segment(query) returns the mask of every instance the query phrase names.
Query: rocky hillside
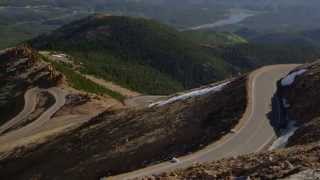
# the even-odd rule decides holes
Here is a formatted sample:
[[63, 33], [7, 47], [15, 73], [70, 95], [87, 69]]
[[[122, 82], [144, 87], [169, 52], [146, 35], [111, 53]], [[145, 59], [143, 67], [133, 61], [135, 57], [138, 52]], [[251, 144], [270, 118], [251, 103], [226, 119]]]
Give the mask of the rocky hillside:
[[279, 82], [279, 93], [282, 103], [286, 110], [287, 116], [287, 122], [295, 122], [298, 128], [290, 138], [286, 148], [254, 154], [225, 159], [209, 163], [195, 165], [192, 167], [156, 176], [156, 178], [173, 180], [178, 179], [225, 179], [237, 177], [249, 177], [253, 179], [316, 179], [320, 177], [319, 172], [316, 170], [320, 168], [320, 148], [319, 144], [320, 140], [320, 112], [319, 108], [320, 102], [320, 97], [318, 92], [320, 81], [320, 60], [316, 62], [300, 66], [291, 72]]
[[109, 89], [88, 79], [75, 71], [71, 66], [55, 60], [49, 59], [30, 48], [21, 45], [20, 47], [3, 50], [0, 54], [0, 76], [1, 80], [0, 89], [0, 111], [1, 117], [0, 124], [1, 124], [12, 118], [20, 112], [24, 105], [24, 96], [27, 91], [35, 87], [42, 89], [47, 89], [52, 87], [59, 86], [71, 92], [69, 93], [77, 97], [77, 94], [82, 94], [87, 97], [89, 93], [94, 99], [103, 99], [105, 104], [110, 104], [107, 106], [112, 106], [123, 107], [122, 102], [125, 97], [119, 93]]
[[36, 86], [45, 88], [46, 87], [54, 86], [60, 83], [63, 78], [62, 74], [55, 70], [55, 68], [50, 64], [44, 62], [36, 52], [28, 48], [23, 47], [19, 48], [15, 48], [9, 49], [0, 53], [0, 76], [1, 80], [0, 89], [0, 109], [1, 119], [0, 124], [11, 118], [18, 113], [22, 109], [23, 105], [23, 99], [25, 91], [30, 88]]
[[318, 90], [320, 87], [320, 61], [316, 61], [316, 62], [302, 66], [298, 68], [293, 72], [301, 72], [295, 79], [293, 83], [287, 86], [281, 87], [281, 94], [286, 100], [289, 105], [288, 112], [290, 119], [296, 121], [298, 124], [299, 128], [293, 136], [289, 139], [289, 145], [292, 146], [298, 144], [306, 144], [320, 141], [320, 135], [319, 131], [320, 127], [320, 112], [319, 108], [320, 102], [320, 98]]
[[200, 96], [192, 96], [197, 90], [193, 91], [187, 95], [182, 95], [165, 100], [154, 104], [147, 108], [139, 110], [131, 110], [109, 111], [105, 112], [79, 128], [49, 142], [35, 148], [29, 149], [18, 149], [3, 157], [0, 153], [1, 160], [0, 173], [0, 179], [30, 179], [34, 178], [47, 179], [96, 179], [108, 175], [112, 175], [146, 166], [157, 161], [162, 161], [167, 160], [175, 156], [186, 154], [203, 146], [219, 138], [230, 131], [238, 122], [245, 109], [246, 103], [246, 76], [233, 80], [228, 84], [218, 86], [214, 84], [208, 87], [202, 87], [216, 89], [203, 94]]

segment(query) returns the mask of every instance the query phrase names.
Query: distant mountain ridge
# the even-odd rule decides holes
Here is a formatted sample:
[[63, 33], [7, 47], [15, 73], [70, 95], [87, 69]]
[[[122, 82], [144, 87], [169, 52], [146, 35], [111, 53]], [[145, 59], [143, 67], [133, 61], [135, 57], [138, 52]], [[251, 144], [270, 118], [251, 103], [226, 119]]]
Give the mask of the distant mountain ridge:
[[320, 55], [319, 48], [312, 43], [313, 36], [317, 36], [317, 31], [311, 31], [306, 35], [291, 35], [281, 36], [277, 34], [270, 34], [270, 36], [257, 35], [251, 39], [247, 40], [232, 33], [225, 33], [210, 31], [196, 31], [180, 32], [166, 25], [150, 19], [119, 16], [113, 16], [102, 14], [98, 14], [79, 20], [75, 21], [56, 30], [51, 33], [40, 36], [28, 42], [33, 47], [40, 50], [61, 51], [73, 56], [74, 60], [83, 64], [81, 71], [86, 73], [95, 75], [108, 81], [112, 81], [124, 87], [146, 94], [168, 94], [196, 87], [226, 78], [240, 72], [246, 72], [264, 65], [283, 63], [300, 63], [317, 59]]
[[120, 16], [94, 15], [69, 24], [49, 34], [40, 36], [29, 42], [34, 48], [46, 50], [62, 51], [74, 56], [75, 60], [81, 61], [84, 65], [83, 71], [102, 77], [108, 80], [114, 81], [124, 86], [144, 93], [157, 94], [165, 94], [174, 92], [184, 89], [192, 88], [222, 79], [232, 74], [235, 70], [232, 66], [203, 48], [198, 43], [193, 41], [186, 35], [156, 21], [140, 18], [124, 17]]

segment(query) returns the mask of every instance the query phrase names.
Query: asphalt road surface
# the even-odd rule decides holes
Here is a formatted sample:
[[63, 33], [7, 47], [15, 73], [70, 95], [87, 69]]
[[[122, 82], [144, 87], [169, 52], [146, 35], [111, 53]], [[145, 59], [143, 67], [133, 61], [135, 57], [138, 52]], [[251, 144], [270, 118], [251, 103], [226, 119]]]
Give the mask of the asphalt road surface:
[[25, 138], [34, 134], [42, 128], [46, 122], [50, 121], [51, 117], [65, 104], [65, 97], [67, 94], [66, 92], [58, 88], [51, 88], [46, 90], [42, 90], [37, 88], [29, 89], [25, 94], [25, 104], [23, 110], [14, 118], [7, 123], [0, 127], [0, 132], [4, 132], [6, 130], [11, 128], [20, 123], [24, 122], [29, 115], [34, 111], [37, 103], [37, 95], [42, 91], [46, 91], [53, 95], [55, 99], [55, 104], [45, 111], [41, 116], [31, 123], [21, 128], [4, 134], [0, 136], [0, 151], [8, 148], [10, 145], [15, 143], [21, 139]]
[[6, 123], [1, 126], [0, 127], [0, 134], [2, 134], [9, 129], [20, 123], [23, 123], [30, 114], [31, 113], [35, 110], [37, 103], [36, 105], [37, 100], [37, 96], [40, 91], [38, 88], [32, 88], [27, 91], [24, 96], [25, 102], [23, 110], [16, 116], [12, 119]]
[[274, 140], [276, 136], [275, 132], [268, 119], [267, 115], [271, 110], [271, 100], [277, 88], [275, 83], [298, 65], [275, 65], [261, 68], [250, 74], [247, 86], [248, 92], [248, 105], [245, 113], [243, 117], [236, 128], [234, 133], [229, 134], [220, 140], [208, 146], [204, 149], [195, 153], [179, 158], [180, 162], [174, 163], [166, 162], [135, 171], [111, 177], [103, 178], [108, 180], [119, 179], [131, 179], [158, 174], [164, 172], [169, 172], [177, 169], [189, 167], [196, 163], [201, 163], [220, 159], [230, 157], [261, 151]]

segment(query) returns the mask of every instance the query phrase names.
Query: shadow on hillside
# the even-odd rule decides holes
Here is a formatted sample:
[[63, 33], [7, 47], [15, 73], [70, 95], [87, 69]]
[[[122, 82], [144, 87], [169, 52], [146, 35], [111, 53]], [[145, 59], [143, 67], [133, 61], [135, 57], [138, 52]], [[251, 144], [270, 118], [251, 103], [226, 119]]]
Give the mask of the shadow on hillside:
[[276, 92], [272, 98], [271, 103], [272, 109], [267, 115], [267, 116], [270, 121], [270, 123], [279, 138], [281, 131], [281, 129], [285, 128], [287, 124], [286, 119], [286, 115], [285, 109], [282, 104], [281, 102], [281, 98], [278, 92]]

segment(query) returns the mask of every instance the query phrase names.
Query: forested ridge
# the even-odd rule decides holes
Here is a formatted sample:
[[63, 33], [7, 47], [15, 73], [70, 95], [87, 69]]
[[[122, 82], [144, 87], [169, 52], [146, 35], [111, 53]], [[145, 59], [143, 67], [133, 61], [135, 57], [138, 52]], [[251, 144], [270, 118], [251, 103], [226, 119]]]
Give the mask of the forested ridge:
[[171, 27], [150, 19], [98, 14], [71, 23], [60, 28], [49, 34], [45, 34], [27, 42], [33, 47], [40, 50], [46, 50], [59, 51], [67, 53], [83, 64], [82, 72], [95, 75], [109, 81], [115, 82], [125, 87], [147, 94], [168, 94], [187, 89], [193, 88], [224, 79], [242, 72], [247, 72], [263, 65], [285, 63], [300, 63], [317, 59], [320, 53], [318, 47], [305, 43], [291, 43], [290, 41], [277, 44], [258, 42], [251, 42], [235, 34], [211, 31], [194, 31], [180, 32]]

